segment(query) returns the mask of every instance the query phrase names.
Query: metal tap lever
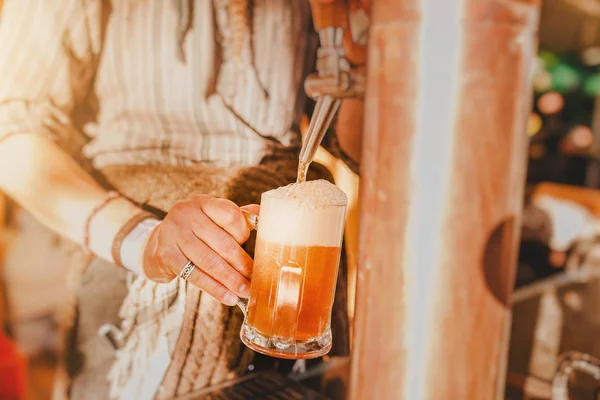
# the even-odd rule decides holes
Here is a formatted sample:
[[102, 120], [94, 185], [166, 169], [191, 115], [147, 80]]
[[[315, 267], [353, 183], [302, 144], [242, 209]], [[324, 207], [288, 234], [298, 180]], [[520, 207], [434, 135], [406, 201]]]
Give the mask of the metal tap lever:
[[304, 181], [307, 168], [314, 158], [315, 154], [323, 139], [327, 130], [331, 123], [341, 103], [341, 99], [332, 97], [328, 95], [324, 95], [317, 98], [315, 109], [309, 125], [299, 158], [300, 164], [298, 181]]
[[349, 29], [347, 4], [342, 0], [336, 0], [328, 4], [322, 4], [317, 1], [313, 0], [311, 4], [315, 29], [318, 31], [321, 45], [317, 54], [317, 73], [309, 76], [305, 82], [305, 90], [308, 96], [317, 100], [315, 108], [304, 140], [299, 159], [298, 182], [304, 181], [308, 167], [312, 161], [341, 103], [341, 99], [351, 97], [362, 97], [364, 90], [364, 69], [360, 67], [352, 67], [350, 63], [344, 56], [343, 40], [344, 36], [344, 28]]

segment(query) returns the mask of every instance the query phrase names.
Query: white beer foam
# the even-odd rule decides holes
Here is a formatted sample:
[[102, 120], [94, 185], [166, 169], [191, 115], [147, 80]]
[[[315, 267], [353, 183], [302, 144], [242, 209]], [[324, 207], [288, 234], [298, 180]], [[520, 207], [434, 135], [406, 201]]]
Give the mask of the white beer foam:
[[259, 223], [258, 237], [263, 240], [289, 245], [304, 246], [341, 246], [345, 214], [345, 207], [348, 201], [345, 193], [335, 185], [325, 180], [314, 180], [286, 186], [263, 193]]
[[315, 208], [328, 206], [341, 205], [347, 205], [348, 201], [347, 195], [340, 188], [326, 180], [321, 179], [317, 180], [307, 181], [300, 183], [295, 183], [265, 192], [267, 195], [276, 198], [291, 200], [296, 200], [300, 205]]

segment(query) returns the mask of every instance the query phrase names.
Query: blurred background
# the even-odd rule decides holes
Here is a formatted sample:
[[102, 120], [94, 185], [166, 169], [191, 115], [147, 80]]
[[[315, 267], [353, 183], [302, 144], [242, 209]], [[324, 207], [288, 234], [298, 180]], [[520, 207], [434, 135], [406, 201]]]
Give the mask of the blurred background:
[[[555, 182], [600, 189], [600, 0], [543, 0], [540, 31], [540, 45], [534, 76], [534, 96], [526, 134], [530, 137], [528, 183]], [[549, 398], [549, 386], [558, 355], [567, 350], [580, 350], [600, 357], [600, 285], [597, 278], [567, 279], [570, 259], [576, 271], [600, 267], [593, 257], [583, 260], [573, 258], [581, 253], [571, 252], [564, 258], [553, 259], [548, 248], [523, 241], [516, 283], [506, 394], [506, 399], [534, 399]], [[27, 367], [27, 399], [49, 399], [59, 346], [58, 323], [69, 292], [66, 277], [69, 263], [64, 241], [47, 230], [0, 193], [0, 323], [4, 329], [0, 333], [0, 354], [11, 354], [5, 340], [10, 337], [17, 344], [19, 352], [12, 361], [19, 360]], [[358, 178], [342, 164], [322, 150], [317, 157], [334, 173], [337, 183], [349, 194], [351, 201], [346, 233], [350, 265], [350, 304], [353, 304], [358, 222], [357, 203]], [[581, 377], [580, 388], [582, 398], [593, 398], [594, 384]], [[4, 364], [0, 359], [0, 375], [13, 364]]]

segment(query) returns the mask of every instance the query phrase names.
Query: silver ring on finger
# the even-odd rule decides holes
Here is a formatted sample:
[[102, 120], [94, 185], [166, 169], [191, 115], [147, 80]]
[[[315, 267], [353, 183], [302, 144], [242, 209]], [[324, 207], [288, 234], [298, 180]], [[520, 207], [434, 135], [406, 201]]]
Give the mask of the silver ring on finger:
[[187, 280], [193, 271], [196, 267], [196, 265], [190, 260], [188, 260], [184, 267], [179, 274], [179, 277], [185, 281], [187, 281]]

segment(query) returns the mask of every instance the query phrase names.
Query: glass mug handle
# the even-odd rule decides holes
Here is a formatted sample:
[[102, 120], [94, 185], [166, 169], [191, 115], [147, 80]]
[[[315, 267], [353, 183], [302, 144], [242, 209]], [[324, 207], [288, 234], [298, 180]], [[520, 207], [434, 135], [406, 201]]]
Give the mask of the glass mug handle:
[[[580, 371], [592, 376], [596, 381], [600, 381], [600, 360], [587, 354], [573, 351], [574, 352], [568, 352], [562, 355], [552, 381], [552, 400], [569, 400], [568, 387], [568, 381], [572, 372], [576, 371]], [[599, 396], [597, 392], [595, 396]]]
[[[258, 226], [259, 216], [242, 209], [242, 212], [248, 224], [253, 230], [257, 230]], [[245, 318], [247, 315], [248, 299], [238, 298], [237, 306], [241, 309]]]

